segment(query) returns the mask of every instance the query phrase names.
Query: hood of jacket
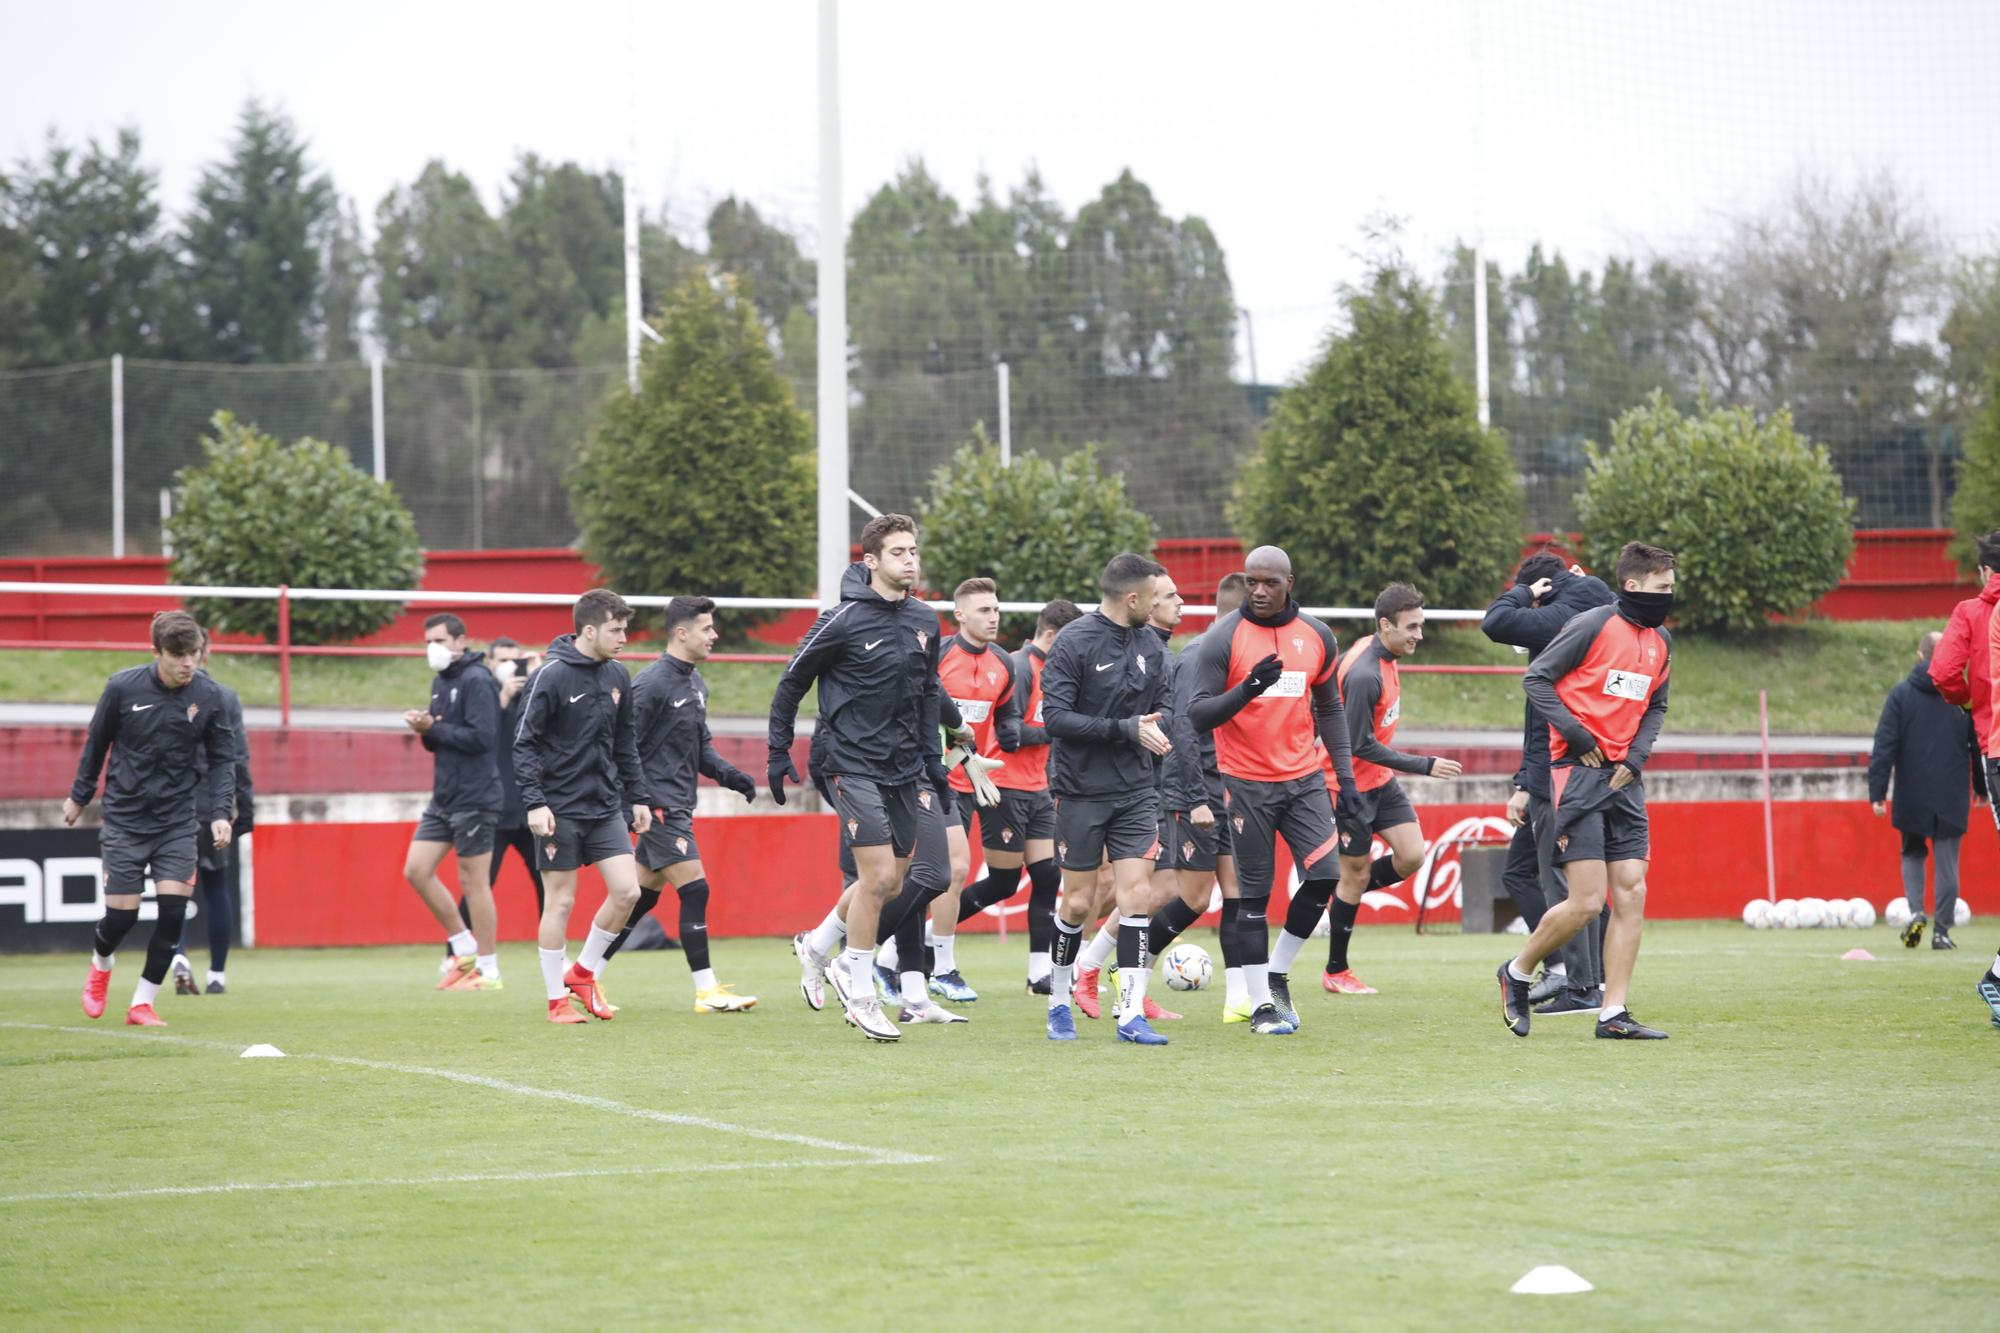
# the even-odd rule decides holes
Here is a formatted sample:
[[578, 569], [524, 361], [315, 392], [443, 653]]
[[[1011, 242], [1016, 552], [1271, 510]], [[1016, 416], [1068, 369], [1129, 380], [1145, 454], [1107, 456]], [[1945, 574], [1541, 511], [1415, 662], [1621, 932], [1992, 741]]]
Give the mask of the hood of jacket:
[[465, 670], [482, 662], [486, 654], [480, 650], [466, 649], [438, 675], [448, 678], [455, 677]]
[[1980, 591], [1977, 598], [1990, 606], [2000, 602], [2000, 574], [1995, 574]]
[[584, 653], [577, 647], [575, 633], [560, 635], [550, 642], [546, 656], [551, 660], [559, 661], [584, 669], [594, 669], [603, 664], [596, 659]]
[[844, 571], [840, 584], [840, 601], [845, 602], [863, 602], [892, 607], [897, 604], [884, 597], [872, 587], [870, 570], [864, 562], [854, 562]]
[[1930, 675], [1930, 660], [1923, 660], [1915, 664], [1907, 678], [1908, 682], [1920, 691], [1934, 696], [1939, 694], [1936, 684]]

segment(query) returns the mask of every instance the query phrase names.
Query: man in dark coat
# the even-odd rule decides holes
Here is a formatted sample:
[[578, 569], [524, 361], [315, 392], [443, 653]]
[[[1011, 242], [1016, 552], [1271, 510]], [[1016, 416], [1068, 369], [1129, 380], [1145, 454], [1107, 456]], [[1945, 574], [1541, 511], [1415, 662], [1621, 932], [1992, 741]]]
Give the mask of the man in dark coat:
[[1955, 948], [1950, 936], [1958, 893], [1959, 842], [1967, 827], [1971, 790], [1981, 770], [1973, 724], [1965, 709], [1941, 696], [1930, 674], [1933, 652], [1943, 635], [1932, 631], [1920, 639], [1917, 661], [1909, 676], [1890, 691], [1878, 722], [1869, 765], [1869, 797], [1876, 816], [1888, 815], [1902, 838], [1901, 869], [1912, 919], [1901, 935], [1905, 946], [1916, 948], [1923, 934], [1926, 849], [1935, 866], [1935, 949]]

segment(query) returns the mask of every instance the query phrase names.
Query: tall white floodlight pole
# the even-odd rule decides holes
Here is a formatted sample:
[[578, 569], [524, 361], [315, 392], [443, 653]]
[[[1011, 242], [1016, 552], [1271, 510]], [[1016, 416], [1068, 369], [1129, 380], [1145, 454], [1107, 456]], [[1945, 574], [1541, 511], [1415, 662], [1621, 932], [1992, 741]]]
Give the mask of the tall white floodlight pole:
[[818, 591], [824, 606], [838, 601], [840, 580], [848, 561], [849, 454], [848, 449], [844, 209], [842, 181], [837, 14], [836, 0], [819, 0], [819, 147], [820, 249], [817, 280], [818, 327], [817, 376]]
[[638, 47], [635, 6], [627, 1], [628, 140], [623, 186], [626, 345], [628, 393], [638, 394], [642, 312], [641, 307], [639, 202], [634, 177], [638, 169]]
[[1473, 0], [1471, 34], [1474, 76], [1473, 152], [1475, 157], [1473, 175], [1474, 191], [1473, 312], [1477, 419], [1482, 429], [1490, 427], [1490, 404], [1488, 299], [1484, 271], [1483, 205], [1485, 190], [1486, 160], [1484, 150], [1484, 83], [1480, 0]]
[[123, 354], [114, 354], [111, 359], [112, 393], [112, 543], [114, 559], [125, 556], [124, 428]]
[[1483, 245], [1476, 241], [1473, 252], [1473, 311], [1477, 420], [1482, 429], [1490, 427], [1489, 337], [1488, 332], [1488, 297], [1484, 274]]
[[998, 383], [998, 416], [1000, 456], [1003, 468], [1011, 466], [1011, 410], [1010, 369], [1008, 363], [1001, 361], [997, 365]]

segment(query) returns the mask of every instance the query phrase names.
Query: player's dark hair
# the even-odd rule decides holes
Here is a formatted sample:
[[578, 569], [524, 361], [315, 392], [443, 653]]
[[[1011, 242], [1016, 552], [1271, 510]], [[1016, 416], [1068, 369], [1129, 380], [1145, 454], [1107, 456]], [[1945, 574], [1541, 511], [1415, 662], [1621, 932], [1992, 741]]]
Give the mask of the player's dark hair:
[[2000, 571], [2000, 530], [1994, 530], [1976, 539], [1976, 546], [1979, 563], [1991, 570]]
[[451, 613], [437, 613], [426, 618], [423, 624], [424, 630], [439, 626], [445, 627], [450, 637], [463, 637], [466, 633], [466, 626], [460, 617]]
[[899, 532], [909, 532], [914, 538], [918, 533], [916, 521], [907, 515], [895, 513], [884, 513], [868, 520], [860, 533], [860, 547], [864, 554], [879, 556], [888, 537]]
[[489, 645], [490, 649], [509, 648], [517, 648], [521, 646], [512, 637], [503, 635], [493, 639]]
[[615, 620], [629, 619], [633, 609], [613, 590], [597, 587], [582, 594], [574, 605], [573, 624], [577, 632]]
[[1079, 607], [1072, 601], [1065, 599], [1055, 599], [1046, 604], [1037, 615], [1037, 633], [1053, 630], [1058, 630], [1081, 617], [1082, 613]]
[[997, 596], [997, 584], [993, 579], [981, 577], [964, 580], [954, 591], [954, 600], [976, 594], [993, 594]]
[[1676, 556], [1663, 548], [1632, 540], [1622, 548], [1616, 561], [1615, 578], [1620, 589], [1629, 579], [1642, 579], [1649, 575], [1674, 569], [1676, 565]]
[[1374, 607], [1377, 620], [1386, 619], [1393, 623], [1403, 614], [1409, 611], [1422, 608], [1425, 604], [1424, 596], [1412, 585], [1401, 581], [1389, 584], [1377, 597]]
[[677, 596], [671, 599], [665, 611], [664, 632], [670, 636], [677, 627], [694, 621], [704, 614], [712, 614], [715, 609], [715, 602], [708, 597]]
[[1524, 559], [1515, 574], [1514, 582], [1518, 585], [1530, 585], [1544, 578], [1552, 579], [1567, 569], [1567, 565], [1560, 554], [1545, 547]]
[[1102, 593], [1108, 598], [1118, 598], [1127, 595], [1144, 583], [1166, 572], [1163, 566], [1143, 555], [1127, 552], [1114, 556], [1104, 569], [1100, 583]]
[[153, 618], [150, 626], [151, 642], [157, 652], [170, 655], [184, 655], [198, 653], [206, 643], [204, 629], [189, 613], [179, 610], [159, 612]]

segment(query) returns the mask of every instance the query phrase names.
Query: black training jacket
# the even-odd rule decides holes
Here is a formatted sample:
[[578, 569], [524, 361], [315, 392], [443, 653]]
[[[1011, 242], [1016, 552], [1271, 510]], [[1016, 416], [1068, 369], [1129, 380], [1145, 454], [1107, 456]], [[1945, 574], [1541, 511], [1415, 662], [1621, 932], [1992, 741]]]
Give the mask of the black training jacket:
[[1217, 763], [1214, 731], [1195, 728], [1190, 710], [1198, 673], [1195, 667], [1206, 631], [1184, 647], [1173, 662], [1170, 675], [1173, 687], [1175, 731], [1171, 734], [1175, 749], [1166, 757], [1162, 796], [1166, 810], [1184, 814], [1199, 805], [1208, 804], [1219, 819], [1225, 798]]
[[109, 755], [103, 802], [104, 822], [122, 831], [136, 833], [174, 832], [192, 825], [233, 819], [236, 763], [240, 732], [233, 726], [221, 687], [200, 671], [189, 684], [174, 691], [163, 684], [151, 662], [111, 674], [89, 725], [70, 799], [83, 806], [92, 800]]
[[504, 803], [497, 762], [496, 731], [499, 721], [498, 683], [484, 664], [484, 653], [467, 650], [435, 675], [428, 709], [434, 720], [429, 731], [421, 735], [422, 744], [435, 755], [432, 803], [443, 813], [499, 811]]
[[716, 752], [706, 720], [707, 687], [696, 665], [665, 653], [633, 681], [634, 715], [640, 758], [652, 797], [663, 809], [693, 811], [697, 798], [697, 772], [719, 782], [742, 775]]
[[[1531, 664], [1575, 615], [1594, 607], [1612, 604], [1615, 598], [1606, 584], [1594, 576], [1572, 574], [1566, 569], [1553, 576], [1549, 602], [1534, 607], [1530, 587], [1519, 583], [1506, 590], [1489, 608], [1482, 620], [1482, 631], [1494, 642], [1527, 649]], [[1522, 763], [1514, 779], [1514, 786], [1544, 800], [1551, 799], [1551, 790], [1548, 725], [1531, 701], [1525, 704]]]
[[1168, 689], [1165, 646], [1160, 635], [1148, 626], [1125, 627], [1095, 610], [1063, 627], [1053, 643], [1042, 676], [1044, 722], [1052, 741], [1049, 788], [1056, 796], [1091, 799], [1117, 799], [1152, 791], [1156, 787], [1155, 757], [1137, 741], [1139, 717], [1160, 713], [1160, 727], [1172, 737], [1174, 703]]
[[[254, 789], [250, 773], [247, 737], [240, 698], [233, 689], [216, 680], [215, 686], [222, 693], [226, 715], [235, 734], [237, 759], [234, 768], [235, 793], [234, 798], [235, 814], [232, 823], [232, 837], [254, 831], [255, 816], [254, 803]], [[207, 757], [205, 748], [197, 755], [204, 783], [207, 775]]]
[[520, 722], [532, 682], [530, 677], [498, 714], [495, 755], [501, 793], [499, 827], [503, 829], [520, 829], [526, 826], [526, 807], [522, 801], [512, 755], [513, 741], [519, 730]]
[[629, 819], [631, 806], [659, 804], [649, 796], [637, 749], [630, 675], [618, 660], [598, 662], [576, 648], [574, 634], [564, 634], [551, 642], [544, 665], [531, 679], [519, 729], [513, 743], [513, 761], [523, 804], [528, 811], [546, 805], [558, 816], [573, 819], [600, 819], [619, 814]]
[[865, 564], [855, 563], [843, 574], [840, 603], [818, 616], [779, 681], [770, 709], [767, 742], [772, 757], [788, 755], [794, 739], [797, 708], [807, 689], [817, 683], [819, 708], [812, 749], [817, 770], [828, 776], [849, 776], [896, 784], [917, 782], [939, 758], [940, 689], [938, 679], [939, 625], [936, 613], [912, 596], [892, 601], [873, 591]]

